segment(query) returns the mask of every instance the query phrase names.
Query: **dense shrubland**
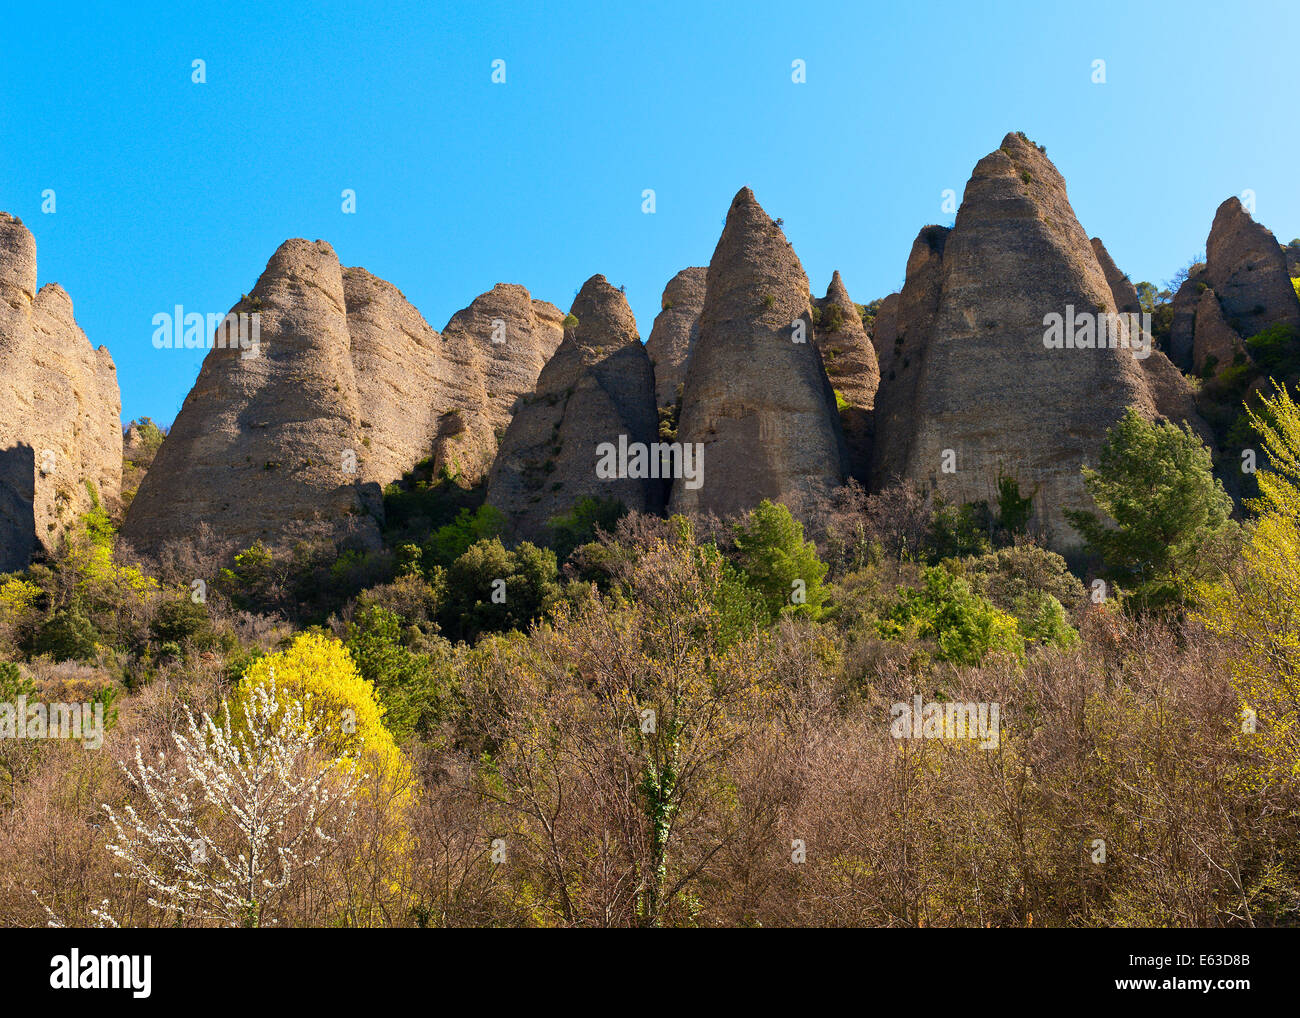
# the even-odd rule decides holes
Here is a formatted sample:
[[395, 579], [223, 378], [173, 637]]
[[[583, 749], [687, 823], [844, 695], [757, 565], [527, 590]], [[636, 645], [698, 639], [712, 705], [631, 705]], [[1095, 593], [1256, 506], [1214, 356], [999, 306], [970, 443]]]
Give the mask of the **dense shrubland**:
[[[508, 543], [494, 511], [433, 481], [389, 492], [397, 507], [384, 549], [340, 548], [307, 533], [295, 549], [226, 548], [214, 534], [195, 533], [147, 565], [117, 543], [108, 510], [96, 506], [54, 559], [0, 581], [0, 701], [102, 702], [108, 731], [99, 752], [62, 740], [0, 739], [0, 916], [9, 925], [790, 925], [1297, 925], [1300, 913], [1300, 411], [1283, 393], [1252, 416], [1268, 460], [1252, 510], [1237, 520], [1201, 444], [1185, 430], [1125, 418], [1086, 478], [1098, 513], [1077, 520], [1089, 546], [1070, 564], [1029, 534], [1033, 494], [1004, 477], [996, 504], [945, 505], [905, 486], [870, 495], [851, 485], [820, 504], [762, 505], [740, 519], [628, 516], [617, 504], [586, 502], [553, 523], [550, 547]], [[996, 744], [961, 738], [895, 738], [893, 706], [921, 700], [1000, 705]], [[263, 834], [241, 829], [228, 803], [255, 786], [271, 788]], [[265, 785], [224, 780], [233, 744], [272, 776]], [[242, 887], [225, 863], [243, 852], [262, 861]]]

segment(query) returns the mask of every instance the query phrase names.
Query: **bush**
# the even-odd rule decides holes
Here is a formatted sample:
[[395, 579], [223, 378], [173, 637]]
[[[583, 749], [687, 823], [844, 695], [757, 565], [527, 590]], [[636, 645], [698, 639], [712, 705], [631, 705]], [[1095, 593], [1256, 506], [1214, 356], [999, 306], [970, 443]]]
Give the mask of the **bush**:
[[395, 613], [375, 604], [360, 610], [346, 631], [346, 646], [362, 677], [372, 683], [384, 710], [385, 725], [399, 743], [415, 736], [428, 740], [447, 713], [448, 688], [441, 662], [428, 653], [415, 653], [405, 645], [401, 618]]
[[525, 630], [560, 592], [555, 553], [526, 542], [508, 551], [498, 538], [477, 542], [455, 561], [446, 572], [446, 601], [440, 613], [440, 626], [450, 639], [473, 642], [481, 634], [488, 631]]
[[559, 562], [567, 561], [575, 548], [595, 540], [599, 532], [612, 533], [621, 517], [627, 514], [627, 509], [621, 500], [614, 498], [599, 498], [587, 496], [578, 500], [568, 514], [554, 517], [547, 522], [552, 536], [551, 545]]
[[316, 715], [331, 732], [324, 744], [331, 755], [360, 762], [373, 754], [381, 773], [388, 775], [403, 773], [406, 769], [392, 735], [384, 723], [384, 709], [377, 696], [373, 684], [361, 676], [346, 646], [334, 638], [315, 633], [303, 633], [296, 637], [286, 650], [260, 658], [247, 672], [231, 697], [232, 717], [242, 717], [244, 705], [250, 702], [256, 688], [269, 686], [273, 678], [277, 689], [304, 703], [308, 713]]
[[804, 540], [803, 527], [785, 506], [765, 500], [734, 527], [732, 560], [743, 575], [746, 581], [762, 598], [772, 620], [784, 613], [803, 614], [815, 619], [821, 617], [828, 592], [823, 583], [828, 567], [818, 558], [814, 542]]
[[1210, 452], [1187, 426], [1146, 422], [1131, 407], [1109, 433], [1101, 452], [1098, 469], [1084, 468], [1085, 487], [1107, 519], [1090, 512], [1067, 510], [1065, 515], [1083, 537], [1090, 551], [1102, 560], [1105, 573], [1114, 581], [1134, 586], [1137, 607], [1160, 608], [1183, 600], [1189, 582], [1203, 573], [1203, 552], [1220, 536], [1229, 536], [1232, 501], [1212, 474]]
[[1015, 619], [994, 607], [989, 601], [973, 592], [966, 581], [955, 577], [943, 567], [926, 568], [922, 587], [918, 589], [899, 589], [897, 603], [879, 622], [879, 632], [887, 639], [923, 639], [934, 643], [936, 659], [960, 664], [973, 665], [980, 663], [991, 650], [1018, 656], [1023, 654], [1024, 644]]
[[72, 660], [82, 661], [92, 659], [97, 655], [100, 635], [80, 604], [76, 603], [55, 611], [39, 631], [34, 642], [34, 653], [48, 655], [57, 661]]

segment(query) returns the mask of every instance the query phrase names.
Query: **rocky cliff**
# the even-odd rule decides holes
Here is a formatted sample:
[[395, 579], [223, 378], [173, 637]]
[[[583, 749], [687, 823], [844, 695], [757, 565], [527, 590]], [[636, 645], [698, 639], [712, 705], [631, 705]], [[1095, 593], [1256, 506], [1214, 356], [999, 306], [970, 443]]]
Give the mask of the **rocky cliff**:
[[376, 544], [382, 508], [378, 471], [399, 444], [371, 419], [381, 407], [363, 407], [353, 363], [343, 271], [330, 244], [294, 238], [279, 246], [250, 294], [231, 309], [232, 314], [260, 315], [260, 343], [250, 350], [218, 342], [208, 352], [197, 380], [129, 508], [122, 536], [140, 552], [154, 552], [170, 541], [185, 541], [201, 523], [241, 548], [260, 540], [275, 545], [291, 542], [318, 518], [340, 536]]
[[847, 454], [833, 394], [813, 335], [808, 280], [784, 232], [765, 213], [748, 187], [735, 196], [709, 267], [698, 335], [684, 386], [678, 440], [703, 449], [703, 483], [696, 487], [674, 482], [671, 497], [672, 511], [713, 511], [723, 515], [747, 510], [763, 499], [792, 499], [823, 494], [843, 482]]
[[504, 434], [488, 483], [487, 502], [506, 514], [512, 537], [531, 540], [546, 539], [549, 519], [568, 513], [580, 498], [619, 499], [629, 510], [655, 513], [663, 510], [665, 482], [619, 463], [610, 471], [601, 470], [602, 459], [608, 465], [610, 450], [648, 448], [658, 439], [654, 372], [624, 295], [599, 274], [584, 283], [570, 311], [577, 322], [567, 329], [558, 350], [541, 371], [535, 392], [522, 399]]
[[837, 405], [848, 454], [847, 473], [864, 485], [870, 484], [873, 418], [872, 412], [880, 380], [880, 372], [876, 351], [864, 328], [858, 306], [850, 297], [839, 272], [835, 271], [824, 298], [813, 301], [815, 340], [831, 385], [837, 396]]
[[698, 320], [703, 306], [707, 273], [706, 267], [689, 267], [677, 273], [664, 289], [661, 302], [661, 312], [656, 316], [646, 347], [654, 367], [656, 382], [656, 401], [659, 407], [670, 407], [679, 400], [686, 373], [688, 359], [698, 336]]
[[[892, 473], [928, 486], [951, 501], [995, 500], [998, 477], [1014, 477], [1023, 493], [1033, 493], [1037, 524], [1059, 548], [1076, 542], [1063, 510], [1089, 506], [1079, 468], [1095, 462], [1106, 432], [1129, 406], [1152, 418], [1159, 413], [1143, 366], [1126, 345], [1095, 344], [1086, 348], [1057, 348], [1044, 342], [1051, 314], [1072, 322], [1114, 311], [1117, 303], [1099, 260], [1070, 207], [1063, 178], [1042, 151], [1020, 134], [1008, 134], [999, 148], [979, 161], [968, 184], [952, 231], [927, 228], [914, 246], [899, 309], [896, 352], [886, 370], [877, 404], [878, 480]], [[1089, 337], [1079, 329], [1070, 335], [1086, 345]]]
[[470, 486], [484, 480], [517, 397], [528, 391], [560, 339], [562, 318], [555, 307], [532, 299], [523, 287], [499, 285], [453, 317], [440, 336], [396, 287], [361, 268], [344, 268], [328, 243], [293, 239], [279, 247], [251, 292], [231, 313], [260, 316], [260, 341], [254, 350], [216, 343], [206, 357], [200, 375], [128, 511], [122, 534], [136, 549], [150, 553], [202, 523], [241, 548], [259, 540], [274, 545], [291, 542], [317, 519], [340, 538], [374, 546], [382, 520], [382, 488], [430, 457], [436, 470]]
[[533, 393], [541, 371], [562, 342], [564, 315], [555, 305], [532, 298], [526, 288], [512, 284], [498, 284], [451, 318], [441, 336], [442, 376], [446, 396], [439, 408], [438, 427], [433, 451], [435, 468], [469, 486], [485, 481], [496, 455], [498, 443], [510, 421], [518, 400]]
[[91, 485], [97, 497], [109, 502], [118, 496], [121, 477], [122, 441], [120, 396], [114, 363], [106, 348], [95, 349], [76, 322], [70, 297], [58, 284], [48, 284], [37, 291], [36, 244], [32, 235], [19, 219], [0, 212], [0, 390], [4, 412], [0, 417], [0, 572], [24, 568], [34, 555], [53, 551], [67, 528], [92, 505]]

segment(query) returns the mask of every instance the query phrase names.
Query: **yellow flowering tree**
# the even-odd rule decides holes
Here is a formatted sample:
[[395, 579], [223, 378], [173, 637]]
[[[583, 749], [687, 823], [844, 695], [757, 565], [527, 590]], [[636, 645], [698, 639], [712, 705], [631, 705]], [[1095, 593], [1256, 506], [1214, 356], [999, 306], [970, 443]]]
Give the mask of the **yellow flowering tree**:
[[415, 802], [413, 770], [384, 723], [385, 710], [372, 683], [360, 674], [346, 646], [335, 638], [310, 631], [297, 636], [286, 650], [259, 659], [245, 674], [232, 696], [232, 712], [241, 717], [244, 705], [273, 684], [280, 699], [302, 702], [305, 716], [327, 730], [319, 748], [353, 773], [359, 772], [358, 818], [331, 874], [338, 882], [330, 897], [340, 925], [377, 926], [410, 909], [409, 874], [414, 858], [408, 817]]
[[371, 682], [362, 677], [345, 645], [330, 636], [309, 632], [298, 635], [286, 650], [259, 659], [247, 672], [234, 693], [232, 707], [239, 708], [261, 687], [269, 687], [273, 678], [280, 693], [299, 700], [330, 734], [324, 745], [333, 756], [356, 761], [371, 757], [385, 775], [403, 774], [405, 769], [401, 752], [383, 721], [384, 709]]

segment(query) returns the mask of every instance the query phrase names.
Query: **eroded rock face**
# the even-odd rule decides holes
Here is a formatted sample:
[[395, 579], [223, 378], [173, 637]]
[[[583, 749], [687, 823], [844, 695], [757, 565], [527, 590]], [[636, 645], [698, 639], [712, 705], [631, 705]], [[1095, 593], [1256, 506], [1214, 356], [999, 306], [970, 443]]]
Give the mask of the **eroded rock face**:
[[560, 347], [541, 371], [534, 394], [522, 399], [506, 430], [489, 479], [487, 501], [505, 514], [513, 538], [528, 540], [546, 539], [549, 519], [569, 513], [580, 498], [618, 499], [631, 511], [655, 513], [663, 510], [665, 485], [662, 479], [630, 476], [600, 476], [599, 463], [609, 454], [602, 446], [649, 447], [658, 440], [654, 372], [624, 295], [599, 274], [586, 281], [570, 310], [578, 323], [566, 330]]
[[849, 295], [839, 272], [835, 271], [825, 297], [813, 302], [816, 313], [815, 338], [830, 384], [838, 395], [837, 406], [848, 455], [847, 473], [865, 486], [870, 482], [873, 432], [873, 408], [880, 381], [880, 371], [875, 349], [863, 326], [860, 311]]
[[1193, 370], [1203, 377], [1216, 376], [1232, 365], [1237, 356], [1245, 357], [1246, 351], [1240, 335], [1229, 325], [1218, 297], [1213, 289], [1208, 287], [1201, 292], [1196, 311], [1193, 350]]
[[703, 483], [693, 488], [679, 481], [672, 486], [671, 507], [674, 512], [711, 511], [724, 515], [749, 510], [763, 499], [790, 500], [821, 495], [842, 483], [847, 455], [833, 393], [814, 339], [807, 276], [782, 230], [767, 216], [747, 187], [736, 195], [708, 270], [705, 301], [684, 387], [678, 441], [703, 446]]
[[555, 305], [532, 298], [526, 288], [513, 284], [498, 284], [451, 318], [442, 334], [443, 381], [449, 397], [441, 409], [434, 451], [434, 467], [470, 486], [486, 479], [518, 400], [534, 392], [541, 371], [558, 348], [564, 335], [563, 314]]
[[[1175, 423], [1186, 423], [1209, 444], [1213, 445], [1212, 431], [1196, 409], [1194, 391], [1188, 380], [1163, 352], [1155, 349], [1153, 344], [1149, 357], [1140, 360], [1147, 385], [1159, 415]], [[1140, 305], [1135, 287], [1116, 265], [1099, 238], [1092, 238], [1091, 245], [1110, 287], [1113, 305], [1120, 313], [1140, 313]]]
[[53, 551], [67, 528], [92, 506], [88, 483], [105, 503], [118, 498], [121, 478], [122, 441], [120, 396], [114, 363], [106, 348], [94, 349], [76, 322], [70, 297], [58, 284], [48, 284], [36, 292], [36, 248], [33, 236], [17, 218], [0, 212], [0, 401], [5, 409], [0, 418], [0, 572], [24, 568], [34, 556]]
[[899, 293], [891, 293], [881, 300], [870, 335], [871, 341], [876, 353], [878, 366], [884, 365], [887, 361], [892, 359], [894, 343], [898, 333], [897, 315], [900, 297]]
[[1228, 324], [1243, 338], [1249, 338], [1278, 321], [1300, 328], [1300, 305], [1287, 273], [1286, 257], [1270, 230], [1254, 220], [1235, 196], [1223, 202], [1217, 210], [1207, 242], [1204, 280], [1216, 293]]
[[882, 378], [875, 405], [875, 429], [871, 488], [879, 491], [905, 478], [913, 435], [916, 392], [942, 290], [943, 253], [950, 229], [931, 224], [920, 231], [909, 254], [903, 290], [886, 301], [882, 308], [893, 302], [894, 312], [882, 331], [877, 317]]
[[139, 552], [154, 553], [168, 542], [187, 540], [201, 523], [242, 549], [260, 540], [274, 547], [291, 543], [319, 520], [341, 538], [352, 537], [366, 546], [377, 543], [382, 509], [377, 467], [391, 456], [396, 443], [384, 436], [372, 454], [379, 429], [362, 427], [362, 406], [352, 360], [343, 272], [331, 245], [294, 238], [279, 246], [251, 293], [232, 308], [232, 314], [260, 314], [260, 342], [255, 352], [218, 344], [209, 351], [197, 379], [130, 507], [121, 533]]
[[685, 378], [689, 357], [698, 336], [698, 319], [703, 307], [707, 273], [707, 267], [689, 267], [676, 274], [663, 291], [660, 314], [656, 316], [646, 347], [655, 371], [656, 383], [656, 400], [659, 407], [673, 406], [679, 398]]
[[1140, 313], [1141, 307], [1135, 286], [1125, 274], [1121, 272], [1109, 254], [1100, 238], [1095, 237], [1090, 240], [1091, 246], [1105, 277], [1112, 296], [1114, 309], [1121, 313]]
[[1129, 348], [1057, 349], [1045, 345], [1046, 315], [1114, 312], [1116, 301], [1092, 246], [1073, 214], [1062, 177], [1043, 152], [1019, 134], [1009, 134], [998, 149], [979, 161], [969, 182], [954, 227], [939, 243], [933, 231], [914, 246], [899, 312], [900, 350], [887, 370], [878, 399], [877, 445], [885, 474], [902, 459], [901, 477], [928, 486], [950, 502], [995, 501], [999, 475], [1015, 477], [1022, 493], [1033, 493], [1038, 526], [1057, 548], [1077, 543], [1063, 510], [1090, 508], [1079, 468], [1095, 461], [1107, 431], [1129, 406], [1152, 418], [1158, 413], [1140, 361]]
[[186, 539], [201, 522], [240, 548], [259, 540], [274, 547], [292, 543], [310, 529], [367, 547], [377, 544], [382, 517], [382, 489], [426, 459], [464, 485], [484, 480], [518, 394], [528, 390], [559, 340], [561, 316], [555, 307], [532, 299], [523, 287], [499, 285], [456, 315], [440, 337], [396, 287], [361, 268], [343, 268], [328, 243], [293, 239], [279, 247], [252, 292], [231, 311], [260, 317], [260, 341], [254, 351], [215, 344], [128, 512], [122, 534], [140, 551], [153, 554], [169, 541]]
[[1169, 346], [1169, 358], [1182, 371], [1192, 371], [1195, 336], [1195, 321], [1201, 291], [1208, 285], [1204, 281], [1205, 266], [1202, 262], [1191, 266], [1187, 277], [1174, 295]]

